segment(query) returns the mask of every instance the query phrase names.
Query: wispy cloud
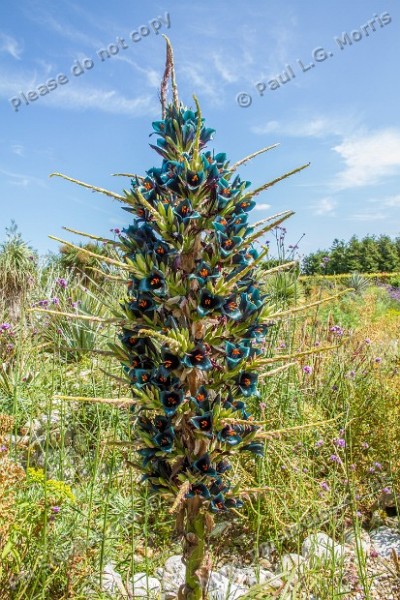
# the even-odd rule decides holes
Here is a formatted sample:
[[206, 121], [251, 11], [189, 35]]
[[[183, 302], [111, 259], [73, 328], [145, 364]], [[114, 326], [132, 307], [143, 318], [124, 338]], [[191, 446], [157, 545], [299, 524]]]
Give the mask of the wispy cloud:
[[365, 186], [378, 183], [386, 177], [400, 174], [400, 130], [392, 128], [363, 134], [357, 136], [345, 137], [341, 143], [333, 148], [345, 163], [345, 168], [335, 176], [334, 186], [339, 189], [346, 189]]
[[378, 197], [369, 199], [368, 202], [372, 204], [377, 204], [378, 202], [380, 206], [382, 206], [390, 208], [395, 208], [400, 207], [400, 194], [388, 196], [380, 197]]
[[251, 127], [253, 132], [260, 135], [272, 133], [278, 133], [285, 136], [296, 137], [303, 137], [322, 138], [332, 136], [343, 136], [352, 132], [359, 128], [359, 117], [352, 115], [343, 116], [325, 115], [321, 115], [317, 116], [313, 115], [308, 118], [303, 116], [298, 118], [281, 121], [271, 120], [263, 124]]
[[41, 187], [47, 187], [46, 179], [42, 179], [38, 177], [32, 176], [25, 173], [19, 173], [11, 172], [7, 170], [0, 168], [0, 173], [5, 176], [7, 183], [11, 185], [24, 187], [28, 187], [34, 185]]
[[313, 211], [316, 216], [333, 216], [336, 214], [335, 210], [337, 206], [337, 201], [330, 197], [325, 197], [315, 202], [312, 206]]
[[13, 144], [12, 143], [11, 148], [12, 153], [17, 155], [21, 157], [24, 157], [24, 146], [20, 144]]
[[0, 32], [0, 52], [6, 53], [10, 55], [15, 59], [20, 61], [23, 50], [22, 44], [21, 44], [13, 37], [4, 33]]
[[239, 79], [239, 73], [237, 67], [237, 61], [232, 61], [232, 65], [228, 57], [224, 56], [220, 53], [214, 53], [213, 60], [214, 66], [219, 76], [227, 83], [236, 83]]
[[270, 206], [272, 205], [265, 203], [257, 203], [255, 207], [254, 206], [254, 210], [266, 210], [272, 207]]
[[366, 210], [366, 211], [353, 214], [348, 216], [346, 220], [364, 222], [371, 221], [384, 220], [388, 217], [383, 212], [379, 211]]
[[196, 94], [203, 95], [214, 105], [220, 105], [222, 102], [222, 91], [220, 79], [215, 77], [212, 72], [205, 71], [202, 65], [193, 61], [182, 65], [178, 70], [178, 74], [182, 80], [186, 80], [190, 88], [196, 91]]
[[[154, 115], [158, 109], [158, 103], [156, 94], [143, 94], [138, 96], [128, 97], [113, 89], [100, 88], [83, 84], [72, 79], [67, 84], [39, 98], [36, 103], [44, 104], [48, 106], [70, 110], [94, 109], [108, 113], [132, 116]], [[17, 96], [20, 90], [34, 90], [46, 80], [46, 76], [39, 76], [36, 72], [32, 74], [11, 74], [0, 71], [0, 97], [9, 100], [12, 96]], [[24, 107], [23, 110], [34, 110], [34, 107]]]

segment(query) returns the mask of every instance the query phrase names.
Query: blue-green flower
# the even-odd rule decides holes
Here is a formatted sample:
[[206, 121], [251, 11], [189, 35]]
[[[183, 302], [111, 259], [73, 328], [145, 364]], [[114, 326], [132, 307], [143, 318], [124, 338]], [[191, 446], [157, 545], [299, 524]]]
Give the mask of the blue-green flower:
[[237, 380], [237, 384], [242, 394], [247, 397], [253, 395], [257, 394], [257, 389], [258, 375], [257, 373], [247, 372], [243, 371], [238, 377]]
[[217, 472], [213, 466], [212, 466], [210, 457], [208, 453], [206, 453], [193, 463], [194, 470], [201, 472], [204, 476], [205, 475], [212, 477], [217, 477]]
[[175, 437], [174, 432], [171, 427], [170, 429], [160, 432], [153, 438], [153, 442], [162, 450], [166, 452], [172, 451]]
[[199, 171], [195, 172], [195, 171], [188, 170], [186, 176], [187, 186], [188, 184], [189, 189], [194, 190], [198, 188], [204, 181], [205, 177], [205, 175], [203, 171]]
[[242, 440], [239, 429], [237, 425], [228, 425], [218, 432], [217, 436], [219, 440], [224, 442], [229, 445], [232, 446], [238, 445]]
[[173, 354], [166, 349], [162, 349], [162, 357], [163, 361], [161, 367], [162, 372], [167, 375], [171, 372], [177, 369], [181, 366], [181, 361], [179, 357]]
[[143, 314], [147, 314], [155, 311], [156, 307], [157, 307], [152, 297], [148, 293], [143, 293], [138, 296], [136, 300], [129, 303], [128, 306], [129, 310], [136, 316], [140, 316]]
[[132, 384], [139, 389], [151, 383], [151, 378], [153, 373], [151, 370], [139, 369], [132, 369], [129, 374]]
[[200, 293], [200, 297], [199, 304], [197, 308], [198, 313], [202, 317], [213, 312], [215, 310], [221, 307], [223, 301], [222, 297], [213, 294], [207, 289], [203, 289]]
[[139, 290], [143, 292], [150, 292], [158, 296], [164, 296], [166, 293], [166, 283], [165, 278], [163, 273], [157, 269], [153, 269], [150, 273], [149, 276], [141, 280], [139, 284]]
[[245, 338], [249, 339], [253, 339], [257, 342], [261, 342], [264, 341], [265, 337], [269, 330], [269, 328], [275, 325], [275, 323], [267, 324], [257, 324], [257, 323], [249, 327], [244, 336]]
[[174, 389], [169, 391], [162, 391], [160, 394], [160, 399], [165, 411], [165, 414], [170, 417], [174, 415], [179, 407], [182, 403], [184, 399], [184, 393], [182, 389]]
[[204, 413], [200, 416], [194, 417], [190, 419], [190, 423], [198, 430], [206, 436], [211, 438], [213, 434], [213, 426], [212, 411]]
[[236, 296], [232, 295], [226, 299], [222, 305], [221, 309], [221, 313], [230, 318], [234, 320], [239, 320], [242, 316], [241, 312], [237, 303]]
[[263, 305], [263, 301], [264, 297], [261, 297], [259, 289], [255, 289], [250, 293], [241, 293], [240, 309], [243, 315], [243, 318], [246, 318], [250, 316], [255, 312], [260, 309]]
[[253, 441], [246, 445], [242, 446], [240, 450], [243, 451], [248, 451], [258, 456], [264, 457], [264, 444], [260, 442]]
[[200, 217], [199, 213], [193, 209], [190, 200], [184, 199], [174, 210], [174, 212], [183, 223], [185, 224], [192, 219], [196, 219]]
[[235, 212], [236, 214], [240, 214], [242, 212], [248, 212], [252, 210], [256, 205], [256, 202], [252, 200], [244, 198], [243, 198], [237, 202], [235, 206]]
[[250, 350], [249, 346], [245, 343], [234, 344], [230, 342], [226, 342], [225, 347], [226, 354], [226, 358], [228, 369], [234, 369], [238, 364], [244, 360], [249, 356]]
[[209, 393], [205, 386], [203, 385], [198, 388], [194, 397], [191, 397], [191, 401], [192, 401], [196, 408], [200, 410], [202, 414], [210, 410]]
[[190, 490], [186, 497], [191, 498], [196, 496], [200, 496], [204, 498], [205, 499], [209, 499], [210, 497], [210, 493], [206, 485], [202, 483], [198, 483], [194, 484], [191, 484]]
[[203, 345], [199, 344], [190, 352], [186, 353], [181, 363], [188, 368], [196, 368], [202, 370], [209, 370], [212, 366], [210, 359], [208, 357], [208, 353]]
[[188, 279], [196, 279], [202, 286], [205, 285], [208, 280], [216, 279], [216, 278], [220, 277], [220, 272], [216, 269], [212, 269], [209, 264], [202, 260], [197, 266], [194, 274], [190, 275]]
[[242, 244], [243, 240], [240, 236], [235, 236], [229, 237], [220, 231], [217, 231], [217, 235], [221, 256], [225, 258], [231, 255], [236, 248]]

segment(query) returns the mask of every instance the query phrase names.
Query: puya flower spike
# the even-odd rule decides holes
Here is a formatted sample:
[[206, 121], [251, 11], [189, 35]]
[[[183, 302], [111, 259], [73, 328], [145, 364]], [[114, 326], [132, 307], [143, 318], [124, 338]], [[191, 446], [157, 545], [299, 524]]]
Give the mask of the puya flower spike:
[[[258, 253], [252, 244], [259, 236], [249, 224], [251, 212], [256, 203], [254, 198], [261, 190], [247, 191], [251, 184], [235, 173], [240, 161], [230, 168], [227, 154], [206, 149], [216, 130], [206, 127], [196, 98], [193, 110], [179, 102], [171, 44], [167, 38], [167, 61], [160, 92], [162, 116], [152, 124], [156, 142], [151, 145], [161, 159], [161, 165], [150, 167], [144, 176], [132, 176], [130, 189], [118, 198], [133, 216], [133, 222], [118, 235], [118, 249], [129, 281], [119, 309], [123, 325], [119, 337], [119, 345], [109, 345], [123, 366], [134, 402], [131, 408], [133, 423], [132, 440], [135, 444], [144, 485], [149, 485], [151, 493], [160, 494], [172, 504], [182, 536], [186, 575], [179, 597], [192, 600], [205, 598], [207, 578], [206, 541], [214, 515], [238, 510], [243, 504], [231, 478], [231, 459], [244, 453], [262, 456], [263, 442], [254, 440], [261, 427], [252, 423], [247, 405], [249, 397], [259, 397], [258, 376], [265, 368], [259, 358], [262, 345], [273, 323], [265, 320], [264, 311], [268, 298], [258, 287]], [[287, 211], [268, 222], [271, 228], [293, 213]], [[168, 80], [172, 82], [173, 102], [167, 103]]]

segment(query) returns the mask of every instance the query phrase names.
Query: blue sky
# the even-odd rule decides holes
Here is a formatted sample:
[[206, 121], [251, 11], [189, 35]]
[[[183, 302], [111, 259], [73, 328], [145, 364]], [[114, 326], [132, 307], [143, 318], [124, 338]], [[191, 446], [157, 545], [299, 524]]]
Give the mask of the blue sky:
[[[254, 220], [288, 208], [297, 212], [288, 223], [288, 243], [295, 243], [303, 233], [302, 253], [329, 246], [335, 237], [347, 239], [353, 234], [382, 233], [400, 236], [400, 84], [398, 76], [400, 51], [400, 5], [392, 0], [343, 0], [314, 2], [257, 0], [247, 3], [236, 0], [147, 2], [88, 0], [84, 3], [73, 1], [22, 0], [0, 5], [0, 241], [6, 227], [14, 218], [26, 240], [42, 253], [58, 248], [47, 236], [51, 234], [71, 240], [62, 225], [105, 236], [111, 228], [128, 225], [129, 216], [116, 201], [47, 175], [56, 171], [119, 193], [129, 186], [129, 180], [111, 174], [125, 172], [141, 174], [160, 160], [148, 146], [151, 121], [160, 117], [158, 90], [165, 62], [164, 32], [173, 42], [180, 98], [190, 106], [194, 92], [199, 98], [208, 125], [218, 130], [209, 148], [227, 152], [233, 162], [260, 148], [279, 142], [281, 146], [247, 164], [239, 173], [257, 186], [309, 161], [311, 167], [260, 195]], [[239, 93], [251, 95], [252, 103], [248, 108], [238, 106]], [[56, 78], [57, 88], [48, 91], [42, 86]], [[336, 41], [348, 33], [347, 44]], [[91, 68], [80, 71], [77, 61]]]

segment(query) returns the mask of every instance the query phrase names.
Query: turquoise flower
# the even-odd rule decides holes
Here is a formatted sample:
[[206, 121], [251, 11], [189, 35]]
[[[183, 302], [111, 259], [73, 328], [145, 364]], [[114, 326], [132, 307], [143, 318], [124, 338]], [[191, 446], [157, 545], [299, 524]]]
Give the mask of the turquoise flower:
[[199, 431], [209, 438], [211, 438], [213, 434], [213, 426], [212, 411], [204, 413], [200, 416], [194, 417], [190, 419], [190, 423], [195, 427], [195, 429]]
[[163, 273], [157, 269], [153, 269], [147, 278], [141, 280], [139, 284], [139, 291], [146, 292], [150, 292], [158, 296], [165, 296], [167, 288], [165, 278]]
[[186, 496], [187, 498], [191, 498], [197, 496], [199, 496], [207, 500], [211, 497], [208, 489], [206, 485], [201, 483], [196, 483], [198, 484], [191, 484], [190, 490], [188, 494]]
[[192, 190], [196, 190], [204, 182], [205, 176], [204, 172], [202, 171], [196, 171], [198, 172], [188, 170], [186, 176], [186, 180], [188, 187]]
[[166, 452], [172, 452], [175, 437], [174, 432], [172, 428], [161, 432], [156, 435], [153, 439], [154, 444], [162, 450]]
[[162, 404], [164, 408], [165, 414], [169, 417], [173, 416], [176, 412], [179, 407], [183, 402], [184, 398], [184, 391], [181, 389], [174, 389], [169, 391], [162, 391], [160, 394], [160, 399]]
[[234, 213], [239, 214], [243, 212], [248, 212], [252, 210], [256, 205], [256, 202], [252, 200], [244, 198], [243, 198], [236, 203]]
[[241, 297], [240, 305], [239, 306], [242, 313], [244, 319], [250, 316], [255, 312], [262, 308], [263, 302], [264, 297], [261, 297], [259, 289], [255, 289], [250, 293], [243, 293], [240, 295]]
[[226, 299], [222, 305], [221, 309], [221, 313], [226, 316], [234, 320], [241, 319], [242, 315], [237, 302], [235, 295], [231, 295]]
[[212, 466], [210, 457], [208, 453], [206, 453], [193, 463], [193, 468], [197, 471], [201, 472], [204, 475], [211, 477], [217, 477], [217, 472], [213, 466]]
[[186, 353], [181, 363], [188, 368], [196, 368], [202, 370], [207, 370], [211, 369], [212, 365], [210, 360], [208, 357], [208, 353], [203, 345], [199, 344], [190, 352]]
[[241, 237], [237, 236], [228, 237], [228, 236], [220, 231], [217, 231], [217, 236], [219, 244], [221, 255], [225, 258], [231, 255], [234, 250], [243, 243], [243, 239]]
[[264, 457], [264, 444], [260, 442], [253, 441], [246, 445], [242, 446], [240, 450], [243, 451], [248, 451], [258, 456]]
[[217, 436], [219, 440], [231, 446], [236, 446], [242, 442], [242, 438], [240, 434], [240, 428], [236, 425], [228, 425], [218, 432]]
[[200, 410], [202, 414], [210, 410], [209, 393], [205, 386], [203, 385], [197, 389], [195, 396], [190, 398], [192, 402], [198, 410]]
[[207, 281], [220, 277], [220, 273], [217, 269], [212, 269], [209, 264], [202, 260], [197, 266], [194, 274], [190, 275], [188, 279], [196, 279], [202, 286], [206, 284]]
[[174, 212], [183, 223], [185, 224], [192, 219], [200, 218], [200, 214], [196, 211], [193, 208], [190, 201], [186, 199], [178, 205], [174, 210]]
[[253, 395], [257, 395], [257, 390], [258, 374], [249, 372], [242, 372], [237, 379], [237, 384], [242, 394], [247, 397]]
[[207, 289], [202, 289], [200, 295], [200, 299], [199, 304], [197, 308], [198, 314], [202, 317], [213, 312], [215, 310], [220, 308], [222, 304], [223, 300], [221, 297], [213, 294]]
[[152, 297], [148, 294], [145, 293], [138, 296], [137, 300], [130, 302], [128, 305], [129, 310], [136, 316], [140, 316], [143, 314], [147, 314], [156, 311], [156, 305]]
[[227, 365], [229, 370], [236, 368], [239, 363], [248, 358], [250, 352], [250, 348], [246, 343], [242, 343], [234, 344], [230, 342], [226, 342], [225, 346], [226, 356]]

